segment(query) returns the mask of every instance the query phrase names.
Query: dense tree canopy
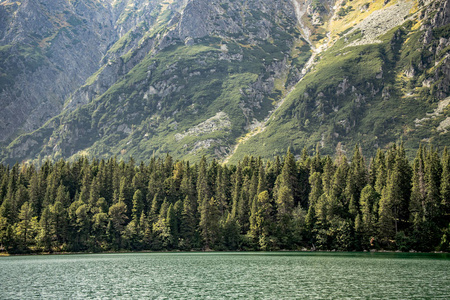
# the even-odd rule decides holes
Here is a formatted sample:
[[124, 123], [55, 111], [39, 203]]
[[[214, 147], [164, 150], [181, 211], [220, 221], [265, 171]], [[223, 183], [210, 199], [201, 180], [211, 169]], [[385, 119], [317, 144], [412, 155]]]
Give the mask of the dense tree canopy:
[[284, 157], [265, 162], [258, 158], [247, 157], [236, 165], [221, 165], [215, 160], [208, 162], [204, 157], [198, 164], [191, 166], [187, 161], [175, 161], [169, 156], [151, 159], [149, 165], [137, 164], [131, 158], [127, 163], [113, 158], [106, 160], [89, 160], [83, 157], [71, 162], [61, 160], [55, 163], [47, 161], [41, 166], [28, 165], [0, 166], [0, 250], [12, 253], [27, 252], [135, 250], [189, 250], [193, 249], [238, 250], [266, 250], [310, 248], [328, 250], [353, 250], [390, 249], [426, 251], [439, 250], [449, 251], [450, 238], [450, 162], [448, 150], [444, 150], [441, 155], [431, 147], [421, 147], [412, 163], [408, 162], [402, 145], [394, 145], [386, 151], [379, 150], [376, 156], [368, 161], [357, 146], [349, 159], [341, 154], [334, 160], [316, 153], [311, 158], [305, 152], [297, 160], [289, 150]]

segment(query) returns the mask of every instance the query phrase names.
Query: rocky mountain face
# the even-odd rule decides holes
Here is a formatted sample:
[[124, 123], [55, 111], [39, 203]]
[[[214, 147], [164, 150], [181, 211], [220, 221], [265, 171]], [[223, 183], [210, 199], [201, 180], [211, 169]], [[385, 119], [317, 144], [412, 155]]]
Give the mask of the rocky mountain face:
[[269, 157], [285, 152], [288, 146], [295, 153], [320, 146], [322, 152], [333, 154], [336, 148], [344, 151], [358, 142], [368, 151], [402, 139], [412, 150], [422, 142], [431, 142], [438, 147], [449, 143], [448, 127], [450, 118], [448, 104], [450, 72], [449, 53], [450, 46], [449, 1], [442, 0], [428, 1], [389, 0], [384, 1], [284, 0], [183, 0], [82, 0], [78, 1], [29, 0], [27, 1], [0, 1], [0, 101], [4, 109], [0, 111], [0, 138], [3, 142], [2, 161], [56, 159], [82, 155], [97, 157], [119, 156], [147, 160], [153, 155], [169, 153], [175, 157], [195, 160], [202, 155], [233, 162], [247, 154]]
[[66, 98], [84, 82], [87, 78], [99, 68], [99, 62], [107, 50], [109, 45], [115, 38], [111, 9], [98, 1], [25, 0], [27, 1], [0, 1], [0, 101], [2, 108], [0, 112], [0, 141], [7, 142], [22, 132], [30, 132], [40, 127], [50, 118], [60, 113]]

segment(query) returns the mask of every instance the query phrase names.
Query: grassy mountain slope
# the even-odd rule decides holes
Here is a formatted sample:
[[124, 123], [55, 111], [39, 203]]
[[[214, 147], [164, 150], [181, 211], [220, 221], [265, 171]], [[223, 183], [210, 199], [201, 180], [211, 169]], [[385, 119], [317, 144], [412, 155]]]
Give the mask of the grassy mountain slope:
[[[447, 129], [450, 110], [448, 106], [449, 54], [449, 26], [444, 20], [434, 19], [438, 10], [444, 11], [445, 1], [437, 2], [419, 7], [412, 1], [400, 24], [379, 35], [369, 36], [380, 23], [367, 23], [373, 28], [363, 27], [349, 27], [349, 19], [344, 27], [339, 16], [330, 24], [332, 36], [337, 37], [333, 45], [320, 55], [320, 59], [312, 71], [303, 78], [288, 97], [283, 106], [272, 117], [264, 129], [238, 147], [231, 161], [235, 161], [249, 153], [266, 157], [282, 154], [289, 145], [294, 153], [300, 154], [304, 146], [312, 152], [318, 143], [324, 154], [334, 154], [336, 150], [351, 150], [356, 143], [360, 144], [367, 153], [371, 154], [379, 147], [385, 147], [394, 141], [403, 141], [407, 149], [416, 149], [420, 143], [431, 143], [439, 148], [450, 144], [450, 136]], [[392, 1], [389, 5], [393, 7], [409, 3]], [[379, 6], [378, 0], [369, 5]], [[351, 4], [357, 7], [359, 2], [352, 1]], [[445, 19], [449, 17], [444, 13], [440, 18]], [[431, 36], [427, 37], [431, 29]]]

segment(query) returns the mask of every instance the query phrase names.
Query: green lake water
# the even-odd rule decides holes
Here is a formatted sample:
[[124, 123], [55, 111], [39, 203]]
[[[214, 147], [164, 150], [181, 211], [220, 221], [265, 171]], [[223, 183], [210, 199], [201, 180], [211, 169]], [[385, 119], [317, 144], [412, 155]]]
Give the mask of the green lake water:
[[101, 254], [0, 257], [0, 299], [450, 299], [450, 255], [446, 254], [374, 253], [345, 253], [265, 252], [223, 253], [163, 253]]

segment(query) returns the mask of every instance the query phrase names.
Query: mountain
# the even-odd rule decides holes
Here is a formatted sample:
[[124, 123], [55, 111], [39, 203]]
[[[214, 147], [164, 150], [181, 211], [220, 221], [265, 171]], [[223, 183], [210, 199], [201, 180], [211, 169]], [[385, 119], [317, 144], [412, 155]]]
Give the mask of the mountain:
[[30, 132], [39, 128], [50, 118], [60, 113], [66, 99], [71, 93], [82, 85], [90, 75], [98, 70], [100, 61], [110, 44], [116, 39], [116, 35], [112, 29], [113, 23], [112, 12], [99, 1], [81, 1], [31, 0], [29, 1], [0, 1], [0, 99], [2, 107], [0, 114], [0, 140], [4, 143], [9, 142], [22, 132]]
[[[362, 0], [335, 4], [333, 17], [323, 24], [327, 36], [317, 47], [327, 48], [317, 54], [317, 61], [310, 71], [286, 98], [283, 104], [265, 125], [252, 134], [245, 144], [239, 146], [234, 156], [241, 157], [255, 149], [264, 149], [264, 153], [281, 154], [288, 145], [298, 154], [305, 145], [311, 149], [319, 143], [322, 153], [329, 154], [350, 150], [356, 143], [360, 144], [366, 153], [373, 154], [377, 148], [383, 148], [395, 141], [403, 142], [411, 158], [420, 143], [428, 143], [441, 148], [450, 144], [449, 124], [450, 120], [450, 56], [450, 1], [409, 2], [405, 1], [376, 1], [369, 3]], [[262, 152], [257, 150], [256, 155]]]
[[0, 100], [3, 107], [0, 123], [3, 162], [67, 158], [83, 155], [102, 158], [114, 156], [147, 160], [152, 156], [169, 153], [176, 158], [195, 160], [204, 155], [233, 163], [247, 154], [268, 158], [285, 152], [288, 146], [297, 155], [305, 148], [311, 151], [318, 146], [325, 155], [350, 149], [358, 142], [370, 155], [377, 148], [402, 140], [411, 151], [420, 144], [429, 142], [438, 147], [449, 145], [450, 97], [450, 6], [449, 1], [398, 1], [268, 0], [188, 0], [182, 1], [98, 0], [60, 1], [29, 0], [0, 2]]

